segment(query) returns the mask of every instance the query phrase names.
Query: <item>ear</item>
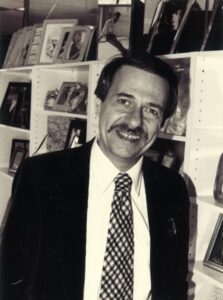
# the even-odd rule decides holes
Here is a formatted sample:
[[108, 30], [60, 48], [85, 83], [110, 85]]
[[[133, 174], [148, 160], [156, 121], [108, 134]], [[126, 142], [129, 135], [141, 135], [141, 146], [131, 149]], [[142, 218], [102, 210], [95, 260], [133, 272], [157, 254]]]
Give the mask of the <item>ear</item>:
[[95, 118], [98, 118], [99, 117], [102, 103], [101, 99], [100, 99], [97, 97], [95, 97]]

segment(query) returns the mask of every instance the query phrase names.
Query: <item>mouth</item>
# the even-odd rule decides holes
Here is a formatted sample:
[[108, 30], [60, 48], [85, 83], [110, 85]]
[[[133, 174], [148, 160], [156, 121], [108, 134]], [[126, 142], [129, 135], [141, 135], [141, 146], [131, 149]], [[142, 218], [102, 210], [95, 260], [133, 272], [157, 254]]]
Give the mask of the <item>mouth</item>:
[[141, 135], [126, 131], [122, 130], [116, 130], [116, 132], [119, 136], [121, 138], [130, 142], [136, 142], [140, 140], [141, 136]]

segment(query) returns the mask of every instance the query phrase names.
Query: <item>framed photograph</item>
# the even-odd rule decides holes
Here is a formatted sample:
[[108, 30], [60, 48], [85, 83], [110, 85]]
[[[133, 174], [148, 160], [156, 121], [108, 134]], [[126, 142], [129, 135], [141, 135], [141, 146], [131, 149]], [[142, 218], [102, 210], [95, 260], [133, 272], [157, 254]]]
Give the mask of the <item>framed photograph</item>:
[[223, 153], [221, 153], [218, 164], [216, 172], [215, 182], [214, 185], [214, 196], [215, 200], [221, 203], [223, 203]]
[[40, 45], [39, 54], [39, 58], [38, 60], [40, 64], [48, 64], [53, 63], [53, 59], [55, 54], [56, 47], [60, 39], [62, 33], [62, 29], [65, 27], [71, 27], [76, 26], [76, 25], [78, 21], [77, 19], [58, 19], [56, 20], [45, 20], [43, 24], [43, 32]]
[[56, 100], [59, 92], [58, 89], [56, 89], [48, 91], [46, 97], [44, 107], [44, 109], [48, 110], [52, 110], [55, 104], [56, 104]]
[[131, 5], [122, 5], [120, 6], [114, 5], [99, 6], [99, 13], [98, 36], [98, 60], [106, 60], [115, 55], [119, 54], [123, 54], [129, 49], [130, 41], [131, 9], [132, 11]]
[[53, 61], [55, 63], [62, 63], [63, 61], [63, 55], [65, 50], [66, 44], [68, 40], [69, 35], [72, 30], [72, 28], [68, 27], [64, 27], [62, 30], [61, 36], [59, 41], [56, 47], [54, 56]]
[[85, 143], [86, 141], [86, 120], [74, 119], [70, 121], [70, 123], [64, 149], [77, 147]]
[[215, 228], [213, 233], [204, 259], [203, 264], [218, 271], [223, 272], [223, 214], [220, 214], [217, 221]]
[[24, 160], [26, 158], [29, 156], [29, 140], [15, 139], [13, 139], [12, 142], [10, 158], [9, 167], [8, 172], [11, 174], [15, 174], [19, 166]]
[[30, 124], [30, 111], [31, 89], [31, 82], [9, 82], [2, 104], [0, 108], [0, 123], [12, 126], [28, 129]]
[[35, 24], [34, 26], [34, 30], [33, 37], [29, 46], [28, 52], [27, 54], [27, 58], [25, 64], [25, 65], [30, 66], [30, 65], [34, 65], [38, 64], [38, 56], [41, 40], [43, 29], [43, 25], [41, 24]]
[[87, 111], [87, 94], [88, 90], [86, 85], [80, 82], [64, 82], [62, 85], [56, 100], [56, 104], [52, 107], [52, 110], [67, 112], [71, 113], [76, 114], [86, 115]]
[[68, 38], [64, 52], [63, 58], [64, 62], [69, 62], [82, 61], [84, 58], [88, 45], [90, 41], [91, 33], [91, 29], [87, 26], [74, 26], [73, 29]]

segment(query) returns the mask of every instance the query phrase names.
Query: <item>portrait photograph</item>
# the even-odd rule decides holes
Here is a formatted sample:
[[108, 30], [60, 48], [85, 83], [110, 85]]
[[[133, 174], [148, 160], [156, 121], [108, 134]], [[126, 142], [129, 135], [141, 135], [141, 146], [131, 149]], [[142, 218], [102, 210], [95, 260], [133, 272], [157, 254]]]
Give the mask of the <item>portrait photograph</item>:
[[68, 38], [64, 52], [63, 58], [64, 62], [69, 62], [82, 61], [84, 58], [86, 50], [90, 40], [91, 33], [91, 29], [87, 26], [74, 26]]
[[70, 121], [70, 123], [66, 140], [64, 149], [70, 148], [74, 148], [83, 144], [86, 142], [86, 120], [74, 119]]
[[15, 139], [12, 140], [10, 159], [8, 172], [10, 173], [8, 174], [15, 174], [19, 166], [24, 160], [26, 158], [29, 156], [29, 140]]
[[78, 20], [76, 19], [61, 19], [59, 20], [45, 20], [43, 24], [43, 31], [40, 48], [39, 59], [39, 63], [42, 64], [49, 64], [53, 63], [53, 59], [55, 54], [56, 47], [60, 39], [62, 33], [62, 29], [65, 27], [71, 27], [76, 26]]
[[88, 90], [86, 85], [80, 82], [64, 82], [62, 85], [56, 100], [56, 104], [53, 106], [52, 110], [61, 111], [76, 114], [86, 115], [87, 111], [87, 94]]
[[109, 5], [99, 6], [99, 14], [98, 37], [98, 59], [102, 60], [107, 59], [112, 56], [117, 54], [124, 53], [129, 47], [130, 28], [131, 18], [131, 6], [126, 5], [126, 6]]
[[29, 129], [30, 120], [30, 114], [31, 82], [9, 82], [5, 95], [0, 108], [0, 123], [12, 126]]
[[213, 233], [203, 262], [204, 264], [205, 265], [218, 271], [223, 272], [223, 214], [219, 214], [219, 216]]

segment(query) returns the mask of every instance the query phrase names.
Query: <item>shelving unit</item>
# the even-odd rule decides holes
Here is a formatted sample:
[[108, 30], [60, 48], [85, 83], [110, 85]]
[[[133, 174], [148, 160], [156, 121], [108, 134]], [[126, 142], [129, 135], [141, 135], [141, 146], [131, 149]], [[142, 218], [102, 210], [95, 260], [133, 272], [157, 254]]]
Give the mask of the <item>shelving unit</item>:
[[[223, 300], [223, 274], [202, 265], [219, 213], [223, 213], [223, 205], [216, 202], [213, 197], [213, 188], [219, 156], [223, 151], [223, 79], [222, 75], [223, 63], [223, 51], [215, 52], [168, 55], [166, 58], [171, 59], [190, 57], [190, 105], [187, 116], [186, 136], [180, 136], [159, 132], [158, 143], [166, 147], [174, 145], [183, 163], [183, 169], [191, 196], [191, 215], [190, 250], [189, 257], [191, 262], [190, 267], [192, 280], [195, 284], [188, 293], [195, 293], [194, 300], [212, 300], [215, 293], [220, 294]], [[0, 105], [4, 95], [9, 81], [32, 81], [31, 122], [30, 131], [14, 127], [0, 125], [0, 136], [1, 142], [0, 151], [0, 224], [1, 224], [10, 194], [13, 177], [7, 173], [8, 167], [12, 138], [30, 139], [30, 155], [33, 155], [46, 135], [47, 131], [47, 117], [52, 116], [61, 116], [87, 120], [87, 140], [93, 138], [97, 133], [100, 102], [94, 94], [95, 89], [99, 75], [104, 63], [100, 61], [51, 65], [44, 65], [4, 70], [0, 70]], [[81, 81], [88, 85], [88, 102], [87, 115], [81, 115], [44, 110], [44, 103], [47, 91], [60, 87], [64, 81]], [[47, 151], [45, 142], [37, 154]]]

